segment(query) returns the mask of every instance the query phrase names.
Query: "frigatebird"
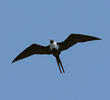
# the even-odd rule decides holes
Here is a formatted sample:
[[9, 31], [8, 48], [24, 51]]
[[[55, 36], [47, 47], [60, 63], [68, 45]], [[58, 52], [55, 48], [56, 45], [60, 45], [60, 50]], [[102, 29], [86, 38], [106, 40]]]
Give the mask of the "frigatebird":
[[37, 44], [33, 44], [27, 48], [16, 57], [12, 62], [13, 63], [16, 61], [23, 59], [30, 56], [34, 54], [48, 54], [48, 55], [52, 54], [56, 59], [60, 72], [60, 73], [64, 73], [65, 72], [61, 61], [59, 56], [62, 51], [67, 49], [76, 44], [77, 43], [90, 41], [95, 40], [100, 40], [102, 39], [92, 36], [79, 34], [75, 34], [71, 33], [63, 42], [58, 42], [58, 43], [53, 40], [50, 40], [50, 45], [46, 46], [42, 46]]

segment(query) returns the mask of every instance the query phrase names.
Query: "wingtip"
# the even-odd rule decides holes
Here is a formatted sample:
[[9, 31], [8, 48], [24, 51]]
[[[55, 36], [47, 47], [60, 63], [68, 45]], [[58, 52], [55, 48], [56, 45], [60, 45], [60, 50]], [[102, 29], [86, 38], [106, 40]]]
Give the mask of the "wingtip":
[[14, 63], [16, 60], [15, 59], [10, 63]]
[[97, 38], [97, 40], [103, 40], [101, 38]]
[[16, 61], [13, 61], [10, 63], [14, 63]]

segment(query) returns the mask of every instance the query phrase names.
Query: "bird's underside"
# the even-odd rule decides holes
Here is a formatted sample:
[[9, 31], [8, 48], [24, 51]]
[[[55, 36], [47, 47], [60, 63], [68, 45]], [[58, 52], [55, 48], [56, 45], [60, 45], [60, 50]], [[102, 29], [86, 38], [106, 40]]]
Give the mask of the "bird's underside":
[[33, 44], [27, 48], [16, 57], [12, 62], [13, 63], [16, 61], [20, 60], [35, 54], [49, 54], [47, 55], [53, 54], [56, 58], [57, 63], [60, 71], [60, 73], [64, 73], [64, 69], [60, 59], [59, 56], [61, 51], [65, 50], [69, 48], [77, 43], [81, 42], [85, 42], [95, 40], [102, 40], [99, 38], [95, 37], [86, 35], [76, 34], [70, 34], [63, 42], [59, 42], [57, 43], [52, 40], [50, 40], [50, 45], [46, 46], [42, 46], [37, 44]]

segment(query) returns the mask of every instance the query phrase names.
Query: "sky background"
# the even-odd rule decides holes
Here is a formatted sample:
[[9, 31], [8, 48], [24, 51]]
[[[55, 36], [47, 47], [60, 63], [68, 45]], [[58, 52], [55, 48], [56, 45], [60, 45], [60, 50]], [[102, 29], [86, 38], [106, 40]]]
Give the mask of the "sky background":
[[[0, 61], [0, 100], [110, 100], [110, 37], [110, 0], [0, 0]], [[12, 60], [21, 52], [26, 48], [32, 44], [35, 43], [42, 45], [49, 45], [49, 39], [53, 39], [56, 41], [63, 41], [71, 33], [76, 33], [85, 34], [98, 37], [102, 39], [101, 41], [93, 41], [84, 43], [80, 43], [61, 53], [60, 57], [62, 61], [65, 70], [65, 74], [60, 74], [55, 58], [53, 56], [45, 55], [34, 55], [20, 61], [11, 64]]]

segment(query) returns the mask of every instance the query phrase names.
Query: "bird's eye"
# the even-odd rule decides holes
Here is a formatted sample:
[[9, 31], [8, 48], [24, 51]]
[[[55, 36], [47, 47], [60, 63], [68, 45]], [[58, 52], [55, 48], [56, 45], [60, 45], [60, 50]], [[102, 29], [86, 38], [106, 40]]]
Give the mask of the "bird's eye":
[[50, 43], [53, 43], [55, 41], [51, 40], [50, 39]]

